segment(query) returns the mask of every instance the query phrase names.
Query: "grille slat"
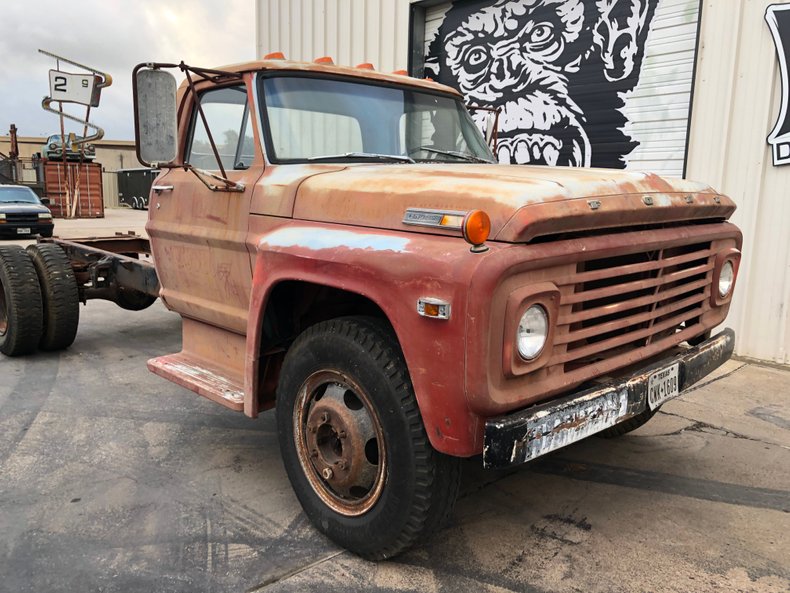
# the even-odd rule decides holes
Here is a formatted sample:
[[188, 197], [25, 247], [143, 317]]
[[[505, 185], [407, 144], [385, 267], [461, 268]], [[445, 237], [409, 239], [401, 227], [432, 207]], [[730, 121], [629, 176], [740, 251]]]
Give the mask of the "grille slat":
[[651, 344], [662, 343], [688, 333], [711, 306], [709, 302], [715, 255], [710, 242], [669, 247], [645, 252], [626, 253], [606, 258], [581, 262], [575, 274], [564, 277], [556, 282], [560, 289], [560, 312], [553, 353], [546, 366], [557, 366], [566, 373], [576, 373], [588, 366], [590, 373], [627, 354], [630, 359], [638, 352], [653, 350]]
[[557, 286], [573, 285], [582, 282], [607, 279], [619, 276], [622, 277], [642, 272], [651, 271], [694, 261], [704, 258], [708, 258], [713, 254], [709, 249], [701, 252], [696, 252], [642, 263], [625, 265], [617, 267], [578, 273], [573, 276], [557, 280]]
[[668, 314], [702, 302], [709, 298], [710, 292], [706, 289], [703, 293], [692, 296], [662, 307], [658, 307], [652, 311], [635, 315], [596, 325], [586, 329], [559, 336], [555, 339], [555, 344], [562, 344], [598, 336], [607, 333], [611, 332], [619, 328], [631, 326], [648, 321], [656, 319]]
[[[564, 315], [560, 315], [558, 322], [559, 325], [568, 325], [596, 318], [610, 315], [627, 311], [647, 305], [650, 305], [656, 301], [656, 296], [651, 294], [647, 296], [639, 297], [622, 301], [615, 303]], [[707, 287], [710, 282], [707, 278], [693, 282], [665, 291], [660, 294], [660, 299], [665, 299], [680, 296], [698, 289]]]
[[695, 311], [682, 313], [660, 323], [654, 324], [650, 327], [622, 334], [616, 337], [605, 340], [583, 347], [571, 350], [561, 355], [554, 357], [549, 364], [555, 364], [573, 361], [613, 349], [639, 340], [673, 327], [677, 327], [682, 323], [690, 320], [700, 315], [702, 311], [696, 309]]
[[707, 262], [706, 264], [697, 266], [657, 277], [611, 285], [604, 288], [590, 290], [576, 293], [569, 297], [565, 304], [572, 304], [609, 297], [620, 294], [627, 294], [651, 288], [655, 288], [694, 276], [705, 273], [713, 269], [713, 262]]

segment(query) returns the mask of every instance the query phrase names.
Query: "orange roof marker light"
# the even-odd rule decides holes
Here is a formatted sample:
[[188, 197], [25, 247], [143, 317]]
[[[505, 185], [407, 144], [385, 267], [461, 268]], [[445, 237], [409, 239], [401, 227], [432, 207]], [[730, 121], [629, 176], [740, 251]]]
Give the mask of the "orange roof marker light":
[[314, 63], [319, 64], [325, 64], [334, 65], [334, 62], [332, 57], [328, 56], [322, 56], [324, 57], [315, 58]]
[[407, 70], [396, 70], [392, 72], [392, 74], [406, 76], [408, 76], [408, 74]]
[[263, 58], [265, 60], [285, 60], [285, 55], [281, 52], [274, 52], [266, 54]]
[[367, 63], [361, 63], [356, 66], [357, 69], [371, 70], [375, 70], [374, 65], [371, 63], [365, 62]]

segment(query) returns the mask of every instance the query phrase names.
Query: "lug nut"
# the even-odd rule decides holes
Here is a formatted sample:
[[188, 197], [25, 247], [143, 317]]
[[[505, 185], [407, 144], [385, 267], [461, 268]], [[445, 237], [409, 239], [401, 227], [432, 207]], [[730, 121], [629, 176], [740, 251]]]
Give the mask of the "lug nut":
[[341, 470], [345, 470], [347, 466], [346, 462], [344, 460], [340, 460], [336, 462], [337, 467]]
[[320, 419], [322, 423], [328, 423], [329, 419], [329, 417], [327, 413], [326, 412], [321, 415]]
[[345, 431], [341, 430], [342, 431], [339, 431], [337, 435], [339, 439], [344, 439], [347, 437], [347, 433]]
[[317, 429], [315, 425], [308, 425], [308, 431], [313, 434], [317, 432]]
[[333, 477], [334, 474], [332, 469], [327, 467], [322, 470], [322, 475], [324, 479], [329, 480]]
[[318, 457], [318, 453], [317, 449], [315, 449], [311, 451], [310, 455], [312, 458], [316, 458]]

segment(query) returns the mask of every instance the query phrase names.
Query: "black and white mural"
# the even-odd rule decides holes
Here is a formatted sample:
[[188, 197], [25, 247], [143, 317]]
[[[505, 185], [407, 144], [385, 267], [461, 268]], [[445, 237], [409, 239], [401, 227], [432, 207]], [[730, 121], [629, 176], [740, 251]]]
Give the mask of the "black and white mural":
[[790, 4], [775, 4], [767, 7], [765, 18], [771, 31], [775, 43], [780, 66], [781, 78], [781, 104], [779, 118], [774, 128], [768, 137], [767, 142], [772, 146], [773, 162], [774, 166], [790, 164], [790, 112], [790, 87], [788, 77], [788, 62], [790, 62]]
[[[447, 5], [432, 39], [427, 40], [424, 63], [426, 75], [460, 90], [471, 104], [500, 108], [498, 159], [504, 163], [625, 168], [641, 141], [626, 108], [626, 99], [639, 84], [649, 36], [660, 0], [456, 0]], [[660, 147], [672, 141], [681, 170], [685, 157], [685, 140], [696, 37], [696, 8], [691, 8], [691, 62], [683, 76], [684, 85], [679, 107], [645, 101], [634, 108], [653, 112], [654, 125], [649, 131]], [[656, 88], [663, 83], [659, 78], [664, 75], [678, 101], [677, 77], [668, 62], [668, 70], [653, 69]], [[672, 130], [660, 122], [681, 119]], [[482, 128], [486, 113], [477, 112]]]

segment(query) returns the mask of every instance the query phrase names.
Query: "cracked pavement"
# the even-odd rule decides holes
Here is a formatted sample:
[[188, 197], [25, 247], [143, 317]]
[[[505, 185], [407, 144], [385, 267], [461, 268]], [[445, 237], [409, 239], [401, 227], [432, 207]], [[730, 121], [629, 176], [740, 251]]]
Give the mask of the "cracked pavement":
[[427, 542], [391, 562], [369, 563], [343, 551], [317, 533], [301, 511], [280, 463], [273, 412], [252, 421], [147, 372], [146, 359], [180, 349], [180, 319], [158, 304], [143, 313], [127, 314], [110, 303], [92, 302], [84, 309], [77, 341], [69, 351], [0, 362], [0, 592], [149, 591], [161, 592], [442, 591], [704, 592], [708, 591], [787, 592], [790, 587], [790, 371], [733, 360], [692, 390], [670, 402], [646, 426], [617, 440], [591, 438], [514, 470], [486, 472], [477, 458], [465, 462], [462, 492], [450, 525]]

